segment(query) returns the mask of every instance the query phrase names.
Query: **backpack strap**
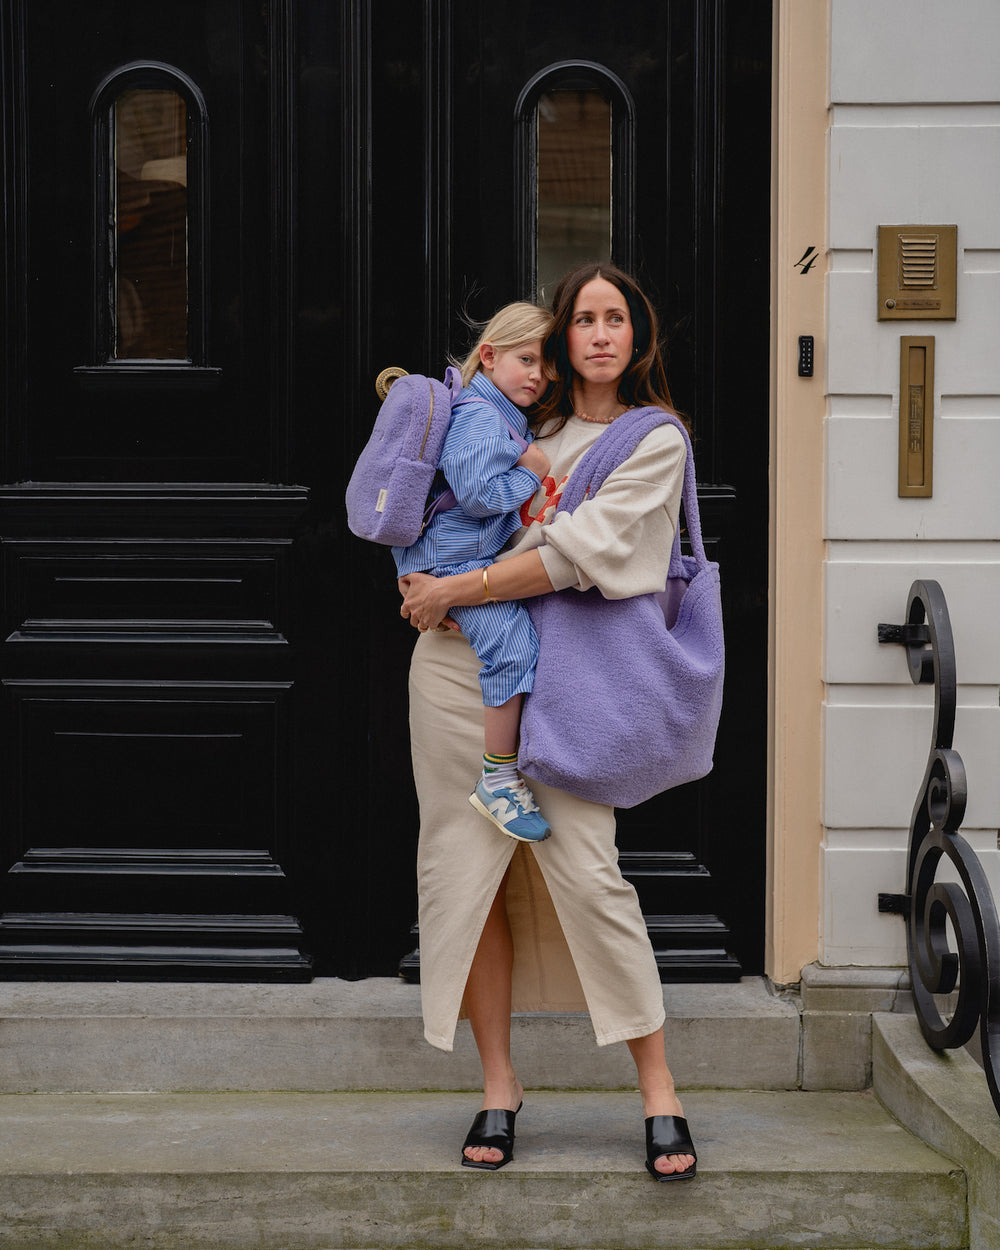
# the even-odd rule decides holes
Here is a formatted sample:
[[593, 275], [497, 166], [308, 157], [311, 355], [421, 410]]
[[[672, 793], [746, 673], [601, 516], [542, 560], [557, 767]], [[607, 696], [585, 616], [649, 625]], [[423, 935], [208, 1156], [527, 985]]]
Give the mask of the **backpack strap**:
[[457, 398], [463, 388], [460, 370], [453, 366], [449, 366], [446, 370], [444, 381], [445, 386], [449, 389], [450, 396], [452, 403]]
[[[678, 429], [684, 441], [686, 452], [682, 498], [687, 531], [693, 553], [700, 568], [708, 563], [703, 541], [698, 503], [694, 459], [690, 436], [679, 417], [662, 409], [650, 407], [628, 411], [613, 421], [584, 454], [564, 488], [557, 510], [572, 512], [583, 500], [596, 494], [608, 476], [631, 456], [642, 439], [659, 426], [669, 424]], [[682, 570], [679, 526], [675, 534], [671, 553], [669, 577], [681, 575]]]

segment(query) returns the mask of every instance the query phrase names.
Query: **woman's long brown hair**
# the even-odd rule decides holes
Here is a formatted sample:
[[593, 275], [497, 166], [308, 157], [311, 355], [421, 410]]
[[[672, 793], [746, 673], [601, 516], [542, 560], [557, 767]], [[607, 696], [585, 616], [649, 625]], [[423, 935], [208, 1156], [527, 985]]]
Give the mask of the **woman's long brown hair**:
[[655, 309], [633, 278], [609, 262], [592, 262], [580, 266], [566, 275], [557, 286], [552, 301], [553, 327], [544, 345], [544, 355], [556, 372], [556, 379], [539, 404], [531, 423], [535, 428], [551, 423], [545, 431], [546, 437], [562, 429], [572, 412], [572, 388], [575, 374], [569, 361], [566, 334], [580, 289], [595, 278], [604, 278], [620, 291], [627, 305], [633, 329], [633, 351], [631, 361], [619, 380], [617, 395], [620, 402], [626, 406], [657, 407], [676, 412], [671, 399], [660, 349], [658, 324]]

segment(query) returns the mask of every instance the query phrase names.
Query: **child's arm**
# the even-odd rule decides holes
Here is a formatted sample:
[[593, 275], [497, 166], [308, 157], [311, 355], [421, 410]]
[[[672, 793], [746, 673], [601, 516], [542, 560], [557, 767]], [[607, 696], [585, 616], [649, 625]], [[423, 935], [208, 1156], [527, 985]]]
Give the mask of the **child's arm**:
[[518, 454], [518, 446], [508, 439], [509, 448], [496, 440], [479, 446], [466, 456], [450, 458], [440, 466], [462, 509], [471, 516], [483, 518], [517, 511], [524, 502], [532, 497], [541, 485], [541, 476], [530, 467], [512, 458]]
[[485, 517], [514, 512], [539, 489], [542, 475], [532, 467], [548, 459], [538, 452], [525, 463], [518, 446], [504, 430], [498, 429], [499, 416], [491, 406], [472, 401], [456, 405], [453, 421], [439, 466], [463, 510], [473, 517]]

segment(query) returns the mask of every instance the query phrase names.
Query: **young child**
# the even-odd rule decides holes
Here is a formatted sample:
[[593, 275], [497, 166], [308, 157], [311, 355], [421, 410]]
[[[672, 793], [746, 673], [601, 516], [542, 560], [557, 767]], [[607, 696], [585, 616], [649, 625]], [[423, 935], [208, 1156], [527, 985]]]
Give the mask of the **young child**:
[[[535, 494], [550, 466], [547, 456], [532, 442], [523, 453], [510, 435], [507, 420], [526, 438], [527, 422], [524, 411], [541, 398], [548, 381], [543, 371], [542, 344], [552, 322], [549, 314], [531, 303], [509, 304], [494, 315], [462, 366], [463, 390], [454, 404], [439, 467], [459, 506], [436, 514], [413, 546], [392, 549], [400, 579], [418, 571], [444, 576], [488, 567], [521, 524], [518, 513], [521, 504]], [[537, 843], [550, 835], [550, 829], [516, 767], [521, 705], [532, 684], [539, 644], [527, 610], [518, 602], [487, 601], [480, 605], [455, 607], [449, 612], [481, 660], [480, 680], [484, 703], [484, 768], [469, 802], [510, 837]]]

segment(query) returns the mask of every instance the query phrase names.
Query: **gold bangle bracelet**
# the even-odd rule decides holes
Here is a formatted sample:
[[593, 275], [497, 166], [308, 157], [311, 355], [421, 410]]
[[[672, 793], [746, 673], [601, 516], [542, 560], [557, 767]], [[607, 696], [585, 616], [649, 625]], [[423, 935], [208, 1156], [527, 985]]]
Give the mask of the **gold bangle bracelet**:
[[491, 601], [490, 591], [488, 581], [488, 568], [484, 566], [482, 573], [484, 596], [484, 603]]

